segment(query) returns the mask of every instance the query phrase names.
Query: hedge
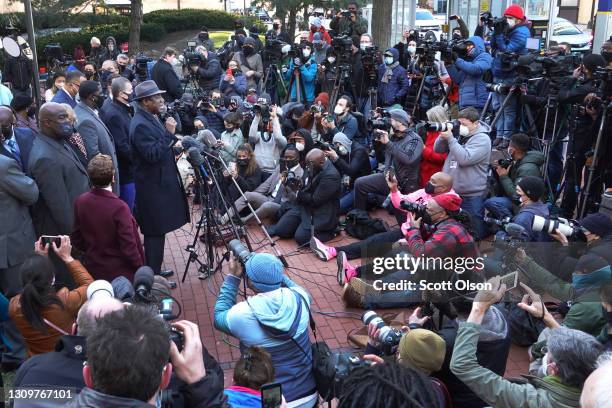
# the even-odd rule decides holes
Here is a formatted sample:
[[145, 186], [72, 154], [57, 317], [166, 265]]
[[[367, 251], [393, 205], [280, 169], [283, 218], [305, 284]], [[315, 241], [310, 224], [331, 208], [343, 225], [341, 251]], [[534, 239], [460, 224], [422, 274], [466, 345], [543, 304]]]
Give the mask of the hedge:
[[260, 32], [264, 32], [266, 26], [255, 17], [236, 16], [232, 14], [217, 10], [193, 9], [183, 9], [179, 10], [159, 10], [148, 13], [144, 15], [144, 23], [159, 23], [163, 25], [168, 33], [177, 31], [194, 29], [195, 31], [205, 25], [209, 30], [229, 30], [233, 29], [235, 20], [240, 19], [244, 21], [246, 27], [249, 28], [254, 24], [258, 25]]
[[[54, 13], [34, 13], [34, 19], [35, 29], [59, 28], [74, 27], [81, 27], [114, 24], [129, 24], [129, 17], [117, 14], [102, 14], [84, 13], [76, 14]], [[6, 34], [6, 28], [11, 20], [14, 25], [22, 31], [26, 31], [25, 24], [25, 17], [24, 13], [10, 13], [8, 14], [0, 14], [0, 34]]]

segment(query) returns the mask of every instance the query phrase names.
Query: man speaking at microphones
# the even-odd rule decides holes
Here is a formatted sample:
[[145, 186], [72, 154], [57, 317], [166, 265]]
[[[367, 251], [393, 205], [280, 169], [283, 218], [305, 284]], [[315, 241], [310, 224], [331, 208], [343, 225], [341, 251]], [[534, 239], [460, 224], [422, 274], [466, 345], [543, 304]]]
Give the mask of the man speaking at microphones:
[[176, 127], [175, 120], [169, 117], [163, 125], [157, 116], [164, 104], [163, 93], [152, 80], [141, 82], [134, 90], [137, 106], [130, 127], [130, 135], [135, 173], [136, 203], [135, 215], [144, 238], [146, 264], [151, 267], [155, 274], [167, 277], [173, 274], [172, 270], [161, 271], [164, 254], [165, 234], [179, 228], [190, 221], [186, 194], [174, 158], [172, 147], [176, 139], [174, 135]]

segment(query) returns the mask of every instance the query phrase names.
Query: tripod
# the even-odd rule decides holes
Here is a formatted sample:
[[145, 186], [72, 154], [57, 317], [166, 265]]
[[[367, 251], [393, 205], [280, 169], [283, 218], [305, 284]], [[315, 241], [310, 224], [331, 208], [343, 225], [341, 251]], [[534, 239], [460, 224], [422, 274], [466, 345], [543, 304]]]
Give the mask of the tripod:
[[[562, 191], [568, 194], [567, 189], [574, 189], [573, 193], [577, 195], [580, 193], [580, 184], [578, 180], [578, 170], [576, 154], [574, 146], [574, 134], [577, 127], [578, 115], [578, 104], [573, 104], [571, 111], [571, 117], [570, 128], [568, 133], [567, 150], [566, 160], [563, 169], [561, 177], [562, 182], [558, 184], [557, 189], [553, 198], [553, 202], [556, 202], [561, 195]], [[562, 204], [566, 201], [566, 197], [564, 197]]]
[[306, 96], [305, 91], [302, 80], [300, 71], [299, 70], [300, 66], [294, 66], [288, 89], [286, 103], [291, 99], [291, 91], [294, 85], [296, 86], [296, 102], [301, 103], [306, 103]]
[[[539, 80], [542, 78], [534, 78], [525, 80], [519, 77], [515, 83], [511, 86], [498, 111], [490, 125], [492, 130], [501, 116], [505, 108], [512, 102], [511, 97], [514, 95], [526, 94], [528, 81]], [[526, 104], [522, 103], [521, 104], [520, 112], [526, 117], [529, 124], [529, 129], [525, 132], [534, 138], [539, 139], [537, 128], [536, 124], [530, 109]], [[496, 135], [497, 138], [501, 137], [500, 135]], [[488, 107], [488, 101], [485, 107]], [[483, 116], [485, 111], [483, 109]]]
[[335, 106], [339, 97], [343, 95], [346, 91], [347, 83], [350, 83], [350, 92], [351, 90], [353, 97], [356, 93], [353, 85], [350, 81], [351, 77], [351, 66], [345, 64], [337, 66], [338, 68], [332, 92], [330, 96], [330, 101], [329, 106], [331, 110]]
[[[415, 96], [414, 104], [412, 108], [412, 115], [415, 117], [418, 108], [421, 114], [420, 107], [420, 99], [421, 99], [426, 78], [431, 75], [435, 71], [431, 65], [432, 64], [425, 63], [425, 68], [420, 81], [416, 97]], [[444, 96], [442, 100], [441, 105], [443, 105], [447, 98], [447, 94], [442, 85], [441, 89]]]
[[[287, 88], [281, 73], [276, 64], [270, 64], [266, 70], [263, 89], [271, 96], [272, 102], [275, 104], [282, 99], [286, 97], [288, 93]], [[282, 95], [278, 94], [278, 84], [282, 85], [281, 86]], [[273, 92], [274, 89], [277, 92]]]

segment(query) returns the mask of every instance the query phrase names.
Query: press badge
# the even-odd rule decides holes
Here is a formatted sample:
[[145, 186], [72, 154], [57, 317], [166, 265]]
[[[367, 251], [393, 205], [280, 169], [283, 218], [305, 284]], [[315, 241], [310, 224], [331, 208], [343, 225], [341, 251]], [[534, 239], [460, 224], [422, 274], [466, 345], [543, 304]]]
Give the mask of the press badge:
[[457, 167], [457, 161], [452, 160], [450, 163], [450, 169], [456, 169]]

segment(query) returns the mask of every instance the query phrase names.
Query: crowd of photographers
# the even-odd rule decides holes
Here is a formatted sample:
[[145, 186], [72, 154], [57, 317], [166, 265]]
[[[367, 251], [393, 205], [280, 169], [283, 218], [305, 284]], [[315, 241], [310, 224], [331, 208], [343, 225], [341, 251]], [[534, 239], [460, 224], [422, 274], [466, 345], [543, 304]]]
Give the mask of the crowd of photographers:
[[[1, 89], [0, 200], [3, 204], [0, 255], [0, 321], [3, 343], [2, 370], [17, 370], [13, 387], [62, 390], [73, 406], [146, 406], [249, 407], [278, 401], [278, 406], [313, 407], [319, 399], [339, 398], [339, 407], [413, 406], [418, 407], [605, 407], [608, 402], [612, 344], [612, 221], [604, 210], [612, 192], [609, 131], [612, 66], [612, 39], [594, 53], [576, 57], [567, 44], [555, 44], [538, 54], [526, 48], [533, 31], [521, 7], [511, 4], [500, 19], [484, 13], [472, 37], [460, 17], [452, 16], [451, 36], [438, 39], [408, 29], [396, 46], [379, 50], [354, 2], [346, 10], [334, 16], [328, 30], [317, 17], [294, 45], [278, 19], [262, 37], [255, 26], [247, 30], [239, 20], [230, 38], [217, 49], [205, 26], [182, 52], [168, 46], [158, 60], [123, 53], [114, 39], [91, 39], [89, 57], [81, 48], [67, 70], [52, 72], [37, 119], [31, 94], [11, 69], [4, 72], [13, 89]], [[165, 235], [190, 222], [190, 207], [205, 207], [219, 231], [264, 219], [266, 235], [294, 240], [322, 261], [336, 260], [338, 283], [347, 308], [406, 308], [411, 316], [394, 329], [372, 311], [363, 315], [369, 338], [363, 359], [331, 360], [321, 345], [310, 347], [309, 329], [315, 330], [310, 293], [287, 277], [284, 262], [271, 254], [251, 253], [233, 243], [234, 255], [214, 308], [214, 328], [240, 340], [241, 356], [234, 370], [234, 385], [224, 390], [223, 371], [202, 345], [198, 326], [188, 321], [173, 322], [172, 270], [163, 270]], [[486, 250], [487, 256], [479, 266], [465, 266], [461, 276], [491, 285], [479, 291], [390, 290], [372, 285], [377, 263], [350, 264], [359, 257], [407, 255], [413, 258], [478, 259]], [[530, 375], [523, 383], [503, 378], [511, 342], [529, 347]], [[400, 266], [386, 269], [381, 279], [388, 288], [416, 277]], [[441, 267], [415, 276], [442, 282], [456, 273]], [[342, 229], [359, 240], [344, 246], [329, 245]], [[381, 207], [398, 221], [392, 228], [370, 214]], [[505, 289], [521, 293], [520, 302], [512, 301]], [[17, 399], [16, 406], [37, 406]]]

